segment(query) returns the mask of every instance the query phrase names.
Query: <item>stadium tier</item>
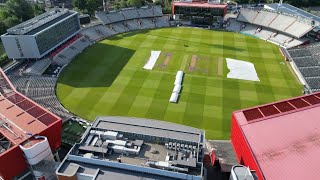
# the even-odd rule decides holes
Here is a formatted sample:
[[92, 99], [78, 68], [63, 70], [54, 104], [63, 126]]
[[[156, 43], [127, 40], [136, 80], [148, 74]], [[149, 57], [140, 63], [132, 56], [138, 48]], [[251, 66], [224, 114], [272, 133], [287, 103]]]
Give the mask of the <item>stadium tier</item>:
[[298, 72], [298, 76], [303, 76], [300, 78], [303, 78], [306, 84], [308, 90], [312, 92], [319, 92], [320, 90], [320, 55], [319, 51], [320, 47], [320, 43], [315, 43], [317, 44], [312, 44], [310, 45], [293, 48], [286, 50], [285, 50], [288, 56], [287, 59], [294, 63], [293, 68]]
[[53, 62], [58, 65], [61, 66], [63, 66], [69, 63], [73, 58], [84, 50], [84, 49], [92, 44], [86, 37], [81, 37], [65, 48], [53, 57]]
[[57, 78], [52, 77], [36, 76], [20, 76], [10, 75], [9, 78], [17, 90], [28, 97], [35, 101], [53, 113], [65, 120], [69, 119], [72, 115], [66, 110], [64, 108], [60, 103], [57, 98], [55, 94], [55, 87], [57, 79]]
[[32, 171], [34, 178], [31, 179], [45, 179], [51, 176], [52, 178], [52, 172], [40, 170], [39, 165], [46, 163], [47, 170], [52, 170], [55, 163], [53, 158], [52, 151], [56, 151], [61, 146], [61, 130], [62, 122], [60, 118], [45, 109], [20, 93], [14, 88], [9, 80], [1, 69], [0, 70], [0, 139], [1, 139], [0, 146], [0, 179], [17, 179], [14, 177], [21, 176], [27, 172]]
[[50, 65], [51, 64], [51, 60], [47, 58], [47, 59], [40, 60], [36, 61], [24, 71], [24, 73], [32, 75], [42, 75], [45, 71]]
[[258, 26], [266, 27], [272, 29], [272, 30], [281, 32], [288, 35], [296, 38], [300, 38], [302, 37], [313, 29], [314, 29], [314, 27], [311, 23], [311, 21], [298, 19], [298, 18], [290, 15], [282, 14], [276, 12], [261, 10], [260, 11], [251, 9], [248, 9], [242, 8], [237, 18], [237, 20], [243, 22], [257, 25]]
[[135, 8], [130, 8], [124, 9], [117, 11], [105, 12], [101, 11], [97, 11], [95, 15], [102, 23], [102, 24], [106, 25], [118, 22], [122, 22], [122, 21], [135, 19], [144, 18], [160, 17], [164, 14], [162, 14], [162, 10], [160, 6], [154, 6], [150, 7], [142, 7], [137, 9]]
[[252, 24], [248, 22], [243, 22], [246, 16], [250, 16], [246, 18], [249, 19], [254, 15], [248, 13], [244, 15], [241, 12], [236, 19], [232, 18], [228, 19], [225, 28], [229, 31], [237, 32], [251, 36], [257, 37], [271, 42], [286, 48], [289, 48], [304, 44], [305, 43], [309, 41], [308, 39], [304, 37], [300, 38], [296, 38], [292, 36], [285, 32], [280, 32], [271, 28], [267, 27], [263, 27], [255, 24]]
[[[103, 21], [103, 18], [99, 18], [102, 24], [105, 24], [107, 25], [101, 25], [101, 24], [83, 29], [80, 33], [81, 34], [88, 39], [93, 42], [99, 41], [105, 38], [110, 37], [114, 35], [136, 30], [143, 29], [150, 29], [158, 27], [168, 27], [170, 26], [169, 22], [169, 18], [165, 16], [157, 17], [154, 16], [153, 18], [143, 18], [126, 20], [119, 22], [106, 24], [106, 22]], [[122, 10], [127, 12], [132, 11], [132, 9], [128, 10]], [[63, 55], [57, 58], [64, 58], [66, 57], [62, 54]], [[97, 11], [96, 15], [98, 14], [102, 12], [98, 12]], [[154, 8], [151, 9], [155, 9], [155, 6]], [[119, 12], [118, 15], [120, 14]]]
[[14, 59], [38, 59], [43, 57], [75, 35], [80, 31], [80, 24], [78, 14], [77, 12], [64, 9], [55, 9], [38, 16], [18, 25], [8, 29], [6, 34], [2, 35], [1, 38], [7, 54], [9, 58]]

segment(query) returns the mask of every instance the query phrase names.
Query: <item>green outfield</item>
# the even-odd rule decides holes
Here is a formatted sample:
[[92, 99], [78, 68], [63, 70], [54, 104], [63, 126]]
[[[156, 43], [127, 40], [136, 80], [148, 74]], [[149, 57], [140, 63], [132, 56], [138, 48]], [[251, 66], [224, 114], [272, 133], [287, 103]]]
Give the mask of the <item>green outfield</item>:
[[[141, 31], [124, 34], [99, 42], [88, 48], [68, 65], [59, 77], [57, 88], [57, 95], [62, 104], [70, 111], [86, 119], [93, 120], [99, 115], [107, 115], [140, 117], [168, 121], [200, 128], [205, 130], [207, 139], [229, 139], [230, 131], [231, 113], [236, 110], [300, 95], [302, 88], [284, 61], [276, 45], [254, 38], [235, 33], [215, 31], [196, 28], [167, 28], [147, 31]], [[260, 82], [230, 79], [226, 78], [228, 71], [225, 58], [232, 58], [252, 62], [255, 66]], [[185, 74], [183, 82], [183, 88], [178, 103], [174, 104], [168, 102], [172, 91], [176, 70], [183, 70]], [[160, 50], [161, 54], [153, 70], [144, 70], [143, 67], [150, 55], [150, 50]]]

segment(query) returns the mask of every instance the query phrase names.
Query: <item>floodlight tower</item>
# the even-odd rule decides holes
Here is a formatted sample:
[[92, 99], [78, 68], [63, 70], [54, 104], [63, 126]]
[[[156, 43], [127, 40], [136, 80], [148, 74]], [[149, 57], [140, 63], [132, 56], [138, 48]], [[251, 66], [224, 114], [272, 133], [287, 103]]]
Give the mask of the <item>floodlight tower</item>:
[[283, 0], [280, 0], [278, 6], [277, 11], [279, 11], [279, 9], [282, 5], [283, 4]]

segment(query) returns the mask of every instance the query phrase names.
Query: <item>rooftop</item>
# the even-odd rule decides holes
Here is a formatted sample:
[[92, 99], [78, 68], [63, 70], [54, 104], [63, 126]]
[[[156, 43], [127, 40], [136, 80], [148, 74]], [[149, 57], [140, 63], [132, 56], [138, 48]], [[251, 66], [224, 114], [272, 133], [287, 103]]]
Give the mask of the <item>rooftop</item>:
[[52, 10], [42, 14], [22, 23], [15, 26], [7, 30], [7, 33], [11, 35], [32, 35], [37, 33], [54, 24], [60, 21], [65, 18], [74, 14], [78, 12], [68, 10], [66, 9], [54, 9]]
[[[307, 12], [301, 9], [296, 7], [289, 4], [283, 3], [281, 7], [280, 5], [280, 8], [278, 3], [273, 3], [271, 4], [266, 4], [265, 6], [274, 9], [272, 10], [276, 10], [278, 9], [279, 11], [280, 12], [290, 14], [297, 16], [298, 16], [312, 20], [319, 22], [320, 22], [320, 17]], [[277, 8], [279, 7], [279, 9]]]
[[320, 111], [320, 93], [308, 95], [270, 104], [260, 106], [249, 109], [234, 112], [233, 115], [238, 122], [256, 160], [265, 178], [274, 180], [281, 179], [312, 179], [320, 177], [320, 173], [318, 170], [320, 159], [320, 150], [319, 146], [320, 142], [320, 123], [319, 119]]
[[174, 6], [190, 7], [194, 7], [209, 8], [225, 8], [228, 6], [225, 4], [213, 4], [209, 3], [205, 2], [207, 3], [195, 2], [173, 2]]
[[11, 83], [5, 75], [3, 71], [0, 68], [0, 135], [6, 138], [13, 145], [17, 145], [23, 142], [32, 136], [41, 132], [45, 130], [49, 126], [62, 119], [48, 111], [15, 90]]
[[[192, 176], [199, 178], [202, 176], [202, 164], [200, 156], [203, 156], [204, 131], [193, 128], [176, 124], [144, 119], [123, 117], [97, 117], [95, 122], [85, 133], [80, 143], [75, 145], [57, 170], [57, 175], [72, 175], [86, 172], [85, 174], [97, 175], [97, 177], [115, 179], [119, 178], [122, 179], [131, 177], [135, 179], [139, 178], [154, 179], [175, 179], [173, 176], [181, 177]], [[189, 134], [190, 140], [181, 137], [179, 133], [184, 134], [188, 137]], [[193, 136], [197, 137], [197, 141], [192, 141]], [[90, 163], [84, 162], [86, 158]], [[98, 167], [91, 169], [98, 164]]]
[[204, 131], [194, 128], [187, 126], [170, 123], [162, 121], [150, 120], [138, 118], [122, 117], [101, 116], [96, 118], [96, 122], [92, 125], [94, 127], [112, 130], [145, 134], [161, 137], [169, 138], [186, 141], [191, 141], [197, 143], [204, 140]]

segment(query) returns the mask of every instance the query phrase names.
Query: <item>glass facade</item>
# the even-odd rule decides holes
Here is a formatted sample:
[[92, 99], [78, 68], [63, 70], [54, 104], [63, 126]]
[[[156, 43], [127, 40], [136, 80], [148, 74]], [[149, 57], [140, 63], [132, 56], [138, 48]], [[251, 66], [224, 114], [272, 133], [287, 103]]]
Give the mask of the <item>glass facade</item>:
[[48, 29], [44, 31], [37, 35], [36, 36], [36, 41], [41, 55], [65, 39], [79, 30], [80, 30], [79, 20], [77, 15], [75, 15]]

